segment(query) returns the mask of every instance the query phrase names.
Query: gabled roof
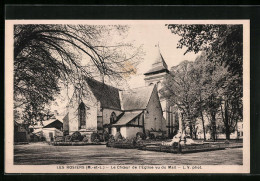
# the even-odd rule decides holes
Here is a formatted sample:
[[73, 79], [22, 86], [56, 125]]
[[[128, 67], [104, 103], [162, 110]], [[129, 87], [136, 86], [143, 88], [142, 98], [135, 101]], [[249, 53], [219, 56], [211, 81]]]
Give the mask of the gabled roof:
[[44, 127], [43, 125], [44, 129], [46, 127], [62, 127], [63, 123], [64, 122], [57, 119], [53, 120], [47, 121], [43, 121]]
[[112, 125], [115, 126], [126, 125], [128, 123], [138, 116], [143, 112], [141, 111], [135, 111], [131, 112], [124, 112], [124, 115], [118, 120], [120, 121], [118, 121], [114, 124]]
[[131, 110], [141, 110], [146, 109], [147, 106], [151, 96], [154, 86], [145, 86], [147, 87], [143, 87], [132, 89], [128, 91], [120, 91], [120, 95], [121, 105], [122, 110], [126, 111]]
[[144, 75], [146, 75], [162, 72], [169, 72], [168, 67], [162, 55], [161, 54], [159, 47], [158, 47], [157, 51], [157, 55], [156, 56], [153, 65], [152, 63], [152, 68], [147, 71]]
[[51, 126], [51, 124], [57, 121], [59, 124], [63, 124], [63, 121], [61, 120], [56, 119], [52, 119], [47, 121], [42, 121], [42, 124], [44, 125], [32, 125], [28, 127], [31, 128], [41, 128], [49, 126]]
[[90, 78], [86, 78], [86, 81], [94, 95], [99, 102], [100, 100], [101, 106], [101, 107], [106, 108], [116, 109], [120, 110], [121, 109], [119, 95], [119, 89], [116, 88], [105, 84], [103, 83]]

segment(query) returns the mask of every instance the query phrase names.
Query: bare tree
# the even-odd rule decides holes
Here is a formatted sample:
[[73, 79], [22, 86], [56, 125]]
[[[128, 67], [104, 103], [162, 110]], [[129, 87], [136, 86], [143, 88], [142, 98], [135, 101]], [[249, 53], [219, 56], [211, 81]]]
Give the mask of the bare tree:
[[135, 67], [140, 57], [140, 48], [135, 48], [132, 44], [113, 41], [114, 36], [118, 38], [125, 35], [130, 27], [126, 26], [116, 25], [111, 26], [95, 25], [14, 25], [14, 94], [15, 108], [20, 107], [24, 107], [29, 111], [36, 112], [42, 109], [47, 102], [54, 100], [54, 96], [60, 92], [60, 84], [72, 84], [74, 88], [80, 90], [84, 89], [84, 78], [98, 76], [120, 79], [136, 72]]

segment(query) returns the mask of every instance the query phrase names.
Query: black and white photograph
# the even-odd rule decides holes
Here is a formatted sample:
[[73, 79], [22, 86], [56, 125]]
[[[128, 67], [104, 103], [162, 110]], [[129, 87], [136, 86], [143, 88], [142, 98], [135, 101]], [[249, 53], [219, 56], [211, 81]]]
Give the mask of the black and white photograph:
[[7, 173], [249, 173], [250, 165], [250, 93], [249, 20], [6, 20], [5, 65], [5, 87], [8, 94], [5, 98], [6, 107], [5, 120], [5, 164]]

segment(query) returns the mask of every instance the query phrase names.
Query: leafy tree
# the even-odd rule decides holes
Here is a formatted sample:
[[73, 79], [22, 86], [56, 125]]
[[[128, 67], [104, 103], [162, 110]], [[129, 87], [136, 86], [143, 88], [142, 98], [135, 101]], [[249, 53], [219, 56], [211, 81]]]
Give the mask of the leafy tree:
[[222, 67], [221, 74], [220, 73], [220, 72], [216, 73], [215, 77], [218, 77], [218, 81], [216, 86], [218, 87], [218, 94], [220, 95], [221, 99], [221, 103], [220, 110], [222, 118], [224, 125], [224, 130], [226, 135], [226, 139], [230, 139], [230, 135], [235, 129], [237, 125], [237, 122], [243, 118], [243, 114], [242, 85], [240, 82], [241, 81], [239, 76], [230, 74], [226, 69]]
[[61, 84], [67, 85], [72, 84], [74, 88], [79, 90], [84, 89], [84, 77], [106, 76], [113, 78], [120, 79], [131, 74], [135, 73], [135, 66], [138, 62], [140, 48], [135, 48], [130, 44], [114, 42], [112, 38], [114, 35], [118, 37], [123, 36], [127, 31], [129, 27], [125, 26], [77, 25], [43, 25], [14, 25], [14, 96], [15, 108], [25, 108], [34, 112], [38, 112], [42, 111], [47, 103], [54, 100], [54, 96], [60, 92]]
[[216, 61], [225, 66], [227, 66], [229, 71], [233, 74], [237, 74], [242, 78], [243, 52], [243, 25], [210, 25], [212, 24], [204, 25], [186, 25], [170, 24], [166, 26], [170, 29], [172, 33], [179, 35], [181, 38], [178, 43], [177, 48], [187, 47], [185, 54], [189, 52], [193, 52], [197, 53], [200, 51], [205, 51], [207, 54], [207, 60]]
[[204, 59], [205, 57], [203, 52], [202, 55], [198, 56], [196, 59], [190, 72], [189, 75], [192, 81], [192, 85], [195, 93], [196, 98], [195, 105], [195, 114], [197, 119], [200, 118], [202, 122], [202, 126], [203, 130], [204, 140], [206, 140], [206, 131], [204, 115], [205, 109], [206, 111], [205, 93], [204, 95], [205, 89], [204, 85], [205, 81], [205, 76], [204, 71], [205, 73], [204, 64]]
[[242, 77], [243, 73], [243, 25], [182, 25], [170, 24], [166, 26], [171, 30], [171, 32], [180, 36], [181, 38], [177, 44], [177, 48], [187, 47], [185, 54], [189, 52], [193, 52], [197, 53], [201, 51], [206, 52], [198, 59], [203, 59], [202, 64], [198, 61], [194, 64], [195, 68], [193, 74], [199, 77], [196, 71], [201, 72], [202, 77], [198, 78], [194, 77], [194, 81], [199, 80], [195, 83], [205, 90], [198, 90], [197, 94], [200, 98], [195, 107], [197, 108], [203, 118], [203, 110], [209, 114], [211, 118], [211, 122], [210, 123], [213, 136], [215, 140], [216, 124], [216, 115], [221, 112], [227, 139], [229, 139], [230, 135], [237, 123], [237, 121], [242, 119], [242, 104], [243, 91], [242, 87], [243, 83]]
[[239, 80], [239, 75], [234, 75], [228, 71], [227, 67], [225, 67], [216, 62], [214, 63], [210, 62], [206, 60], [207, 57], [203, 54], [197, 58], [194, 63], [194, 69], [192, 74], [194, 77], [194, 73], [199, 72], [199, 76], [197, 76], [198, 79], [194, 78], [194, 81], [196, 81], [197, 88], [200, 95], [200, 101], [197, 108], [202, 109], [210, 116], [210, 123], [213, 140], [216, 138], [216, 129], [219, 124], [217, 126], [216, 119], [219, 113], [222, 117], [224, 129], [226, 130], [226, 136], [228, 140], [230, 138], [230, 134], [234, 129], [238, 120], [242, 119], [242, 85]]
[[187, 61], [183, 61], [183, 62], [178, 65], [179, 66], [172, 67], [170, 73], [167, 77], [165, 82], [163, 82], [163, 87], [160, 91], [161, 95], [168, 100], [171, 106], [176, 106], [182, 113], [182, 120], [184, 125], [189, 127], [190, 131], [190, 135], [192, 139], [193, 135], [193, 130], [195, 122], [195, 104], [196, 99], [195, 95], [195, 91], [191, 77], [190, 78], [189, 73], [192, 68], [192, 63]]

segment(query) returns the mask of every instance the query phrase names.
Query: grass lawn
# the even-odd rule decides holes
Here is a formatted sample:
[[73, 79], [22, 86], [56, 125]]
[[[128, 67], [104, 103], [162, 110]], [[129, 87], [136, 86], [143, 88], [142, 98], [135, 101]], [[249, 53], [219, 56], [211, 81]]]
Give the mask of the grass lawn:
[[75, 146], [53, 146], [43, 143], [32, 143], [25, 145], [14, 145], [14, 165], [50, 165], [54, 164], [71, 165], [123, 165], [171, 165], [242, 165], [242, 154], [243, 148], [234, 148], [230, 149], [213, 151], [184, 154], [178, 154], [159, 152], [136, 150], [138, 149], [126, 149], [108, 148], [104, 145]]

